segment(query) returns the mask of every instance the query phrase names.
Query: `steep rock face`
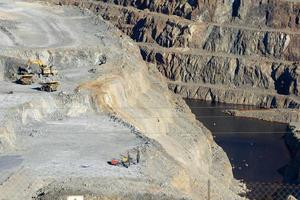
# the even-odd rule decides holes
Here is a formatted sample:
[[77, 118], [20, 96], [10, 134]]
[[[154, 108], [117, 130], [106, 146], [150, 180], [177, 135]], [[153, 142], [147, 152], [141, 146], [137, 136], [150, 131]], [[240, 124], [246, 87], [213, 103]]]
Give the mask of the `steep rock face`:
[[179, 1], [159, 0], [152, 1], [146, 0], [107, 0], [104, 2], [114, 3], [118, 5], [127, 6], [132, 6], [142, 10], [147, 9], [151, 10], [149, 11], [157, 12], [165, 14], [172, 14], [184, 17], [185, 18], [191, 18], [192, 10], [196, 3], [192, 1]]
[[[188, 22], [188, 21], [177, 18], [173, 18], [169, 19], [165, 18], [161, 15], [155, 16], [147, 14], [137, 13], [135, 11], [118, 8], [114, 8], [120, 11], [118, 12], [111, 12], [111, 10], [107, 10], [107, 5], [101, 5], [100, 7], [103, 12], [102, 15], [104, 18], [113, 22], [122, 30], [132, 37], [135, 41], [140, 42], [156, 43], [163, 47], [186, 47], [203, 49], [208, 51], [230, 53], [240, 55], [249, 55], [266, 56], [271, 58], [295, 60], [299, 60], [299, 52], [294, 50], [299, 42], [299, 35], [292, 35], [282, 32], [276, 32], [264, 30], [245, 30], [233, 27], [222, 27], [214, 25], [206, 25]], [[131, 25], [129, 26], [123, 24]]]
[[275, 32], [260, 31], [242, 30], [237, 29], [216, 27], [212, 27], [209, 31], [208, 36], [206, 40], [203, 45], [203, 49], [208, 51], [229, 53], [239, 55], [253, 55], [271, 57], [269, 58], [286, 59], [289, 55], [289, 57], [299, 61], [298, 52], [293, 53], [295, 54], [286, 54], [289, 48], [289, 44], [294, 42], [294, 40], [298, 40], [298, 36], [294, 36], [292, 37], [285, 33]]
[[241, 21], [246, 24], [257, 26], [265, 26], [275, 28], [294, 28], [299, 29], [299, 16], [300, 6], [299, 2], [294, 1], [274, 0], [269, 0], [251, 1], [241, 0], [242, 4], [240, 9]]
[[[138, 42], [156, 43], [162, 46], [166, 47], [183, 46], [183, 47], [188, 46], [189, 38], [189, 31], [190, 31], [188, 26], [177, 23], [173, 21], [166, 21], [166, 23], [162, 25], [156, 25], [159, 20], [154, 18], [145, 17], [137, 21], [136, 25], [133, 28], [131, 34], [131, 38]], [[175, 40], [173, 39], [176, 38]]]
[[152, 1], [144, 0], [139, 1], [135, 0], [102, 0], [102, 1], [124, 6], [131, 6], [141, 10], [148, 9], [151, 11], [171, 15], [175, 15], [196, 21], [224, 23], [234, 23], [243, 25], [259, 27], [282, 28], [291, 28], [296, 29], [300, 28], [299, 20], [300, 16], [300, 3], [295, 1], [275, 0], [254, 0], [250, 1], [244, 0], [196, 0], [182, 1], [176, 0], [172, 1], [162, 0], [156, 0]]
[[[209, 99], [231, 102], [247, 103], [269, 107], [297, 107], [300, 101], [298, 97], [299, 93], [299, 36], [296, 25], [292, 28], [281, 22], [286, 19], [278, 17], [278, 12], [284, 16], [296, 15], [299, 4], [282, 1], [218, 1], [208, 1], [204, 0], [196, 2], [188, 1], [192, 8], [192, 20], [172, 12], [165, 13], [160, 9], [163, 4], [171, 7], [181, 1], [166, 2], [162, 1], [145, 2], [141, 1], [97, 1], [85, 2], [79, 1], [78, 6], [89, 9], [99, 14], [114, 24], [121, 30], [139, 43], [144, 60], [155, 64], [161, 73], [180, 88], [184, 86], [189, 95], [179, 89], [173, 90], [186, 97], [205, 99], [202, 95], [191, 95], [196, 86], [200, 92], [202, 88], [209, 88], [213, 91], [218, 87], [217, 98], [209, 97]], [[225, 87], [237, 88], [242, 94], [243, 98], [239, 100], [237, 95], [233, 95]], [[287, 8], [291, 8], [294, 12], [286, 14]], [[252, 91], [253, 95], [247, 92], [248, 88]], [[283, 10], [279, 11], [280, 6], [283, 6]], [[225, 95], [220, 93], [230, 93], [230, 95]], [[270, 13], [266, 17], [263, 13]], [[292, 95], [284, 97], [280, 95]], [[261, 99], [256, 101], [254, 97]], [[139, 4], [148, 5], [143, 7]], [[68, 0], [68, 4], [73, 3]], [[249, 23], [253, 19], [253, 24]]]
[[192, 53], [181, 53], [180, 51], [172, 52], [166, 52], [152, 48], [142, 47], [141, 48], [141, 53], [146, 61], [156, 64], [160, 72], [169, 79], [175, 81], [179, 81], [189, 83], [207, 83], [215, 85], [223, 85], [239, 87], [252, 87], [256, 88], [267, 89], [271, 91], [275, 91], [279, 94], [290, 95], [288, 94], [299, 95], [299, 68], [298, 64], [284, 64], [273, 62], [266, 62], [249, 59], [245, 59], [241, 57], [236, 58], [232, 57], [225, 57], [209, 55], [197, 55], [197, 52]]
[[298, 99], [293, 97], [275, 94], [267, 90], [251, 89], [243, 89], [227, 86], [220, 86], [200, 84], [189, 84], [174, 82], [169, 82], [169, 86], [170, 90], [171, 90], [185, 98], [198, 99], [209, 101], [218, 102], [223, 102], [225, 103], [236, 104], [255, 105], [266, 108], [274, 107], [281, 108], [300, 108], [300, 104]]

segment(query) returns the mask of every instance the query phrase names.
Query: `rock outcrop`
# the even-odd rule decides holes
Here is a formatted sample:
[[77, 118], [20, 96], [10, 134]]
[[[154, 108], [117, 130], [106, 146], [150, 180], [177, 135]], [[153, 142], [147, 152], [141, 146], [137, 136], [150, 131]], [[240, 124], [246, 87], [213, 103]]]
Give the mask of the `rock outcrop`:
[[141, 46], [141, 54], [146, 61], [156, 64], [160, 72], [169, 79], [173, 81], [179, 81], [187, 83], [206, 83], [216, 85], [229, 85], [237, 87], [243, 87], [267, 89], [270, 91], [277, 91], [278, 94], [292, 94], [298, 96], [298, 83], [297, 81], [299, 72], [298, 65], [294, 64], [272, 62], [271, 60], [256, 60], [253, 58], [223, 56], [220, 54], [213, 55], [209, 54], [204, 55], [194, 50], [185, 51], [184, 49], [177, 49], [173, 51], [168, 51], [161, 48], [152, 48]]
[[[259, 2], [253, 1], [190, 1], [186, 2], [178, 1], [136, 1], [78, 1], [76, 5], [83, 8], [87, 8], [101, 15], [104, 19], [108, 20], [133, 39], [139, 44], [143, 58], [148, 62], [155, 64], [161, 73], [171, 81], [170, 88], [184, 97], [191, 98], [208, 99], [226, 102], [246, 103], [268, 107], [298, 107], [299, 101], [299, 66], [300, 56], [298, 48], [300, 39], [300, 34], [298, 30], [298, 12], [300, 4], [283, 1], [263, 1]], [[228, 88], [236, 89], [237, 95], [232, 94]], [[214, 95], [207, 95], [208, 92], [203, 88], [208, 88]], [[193, 95], [196, 89], [202, 95]], [[70, 0], [63, 3], [75, 5]], [[179, 10], [184, 7], [189, 9]], [[217, 87], [219, 92], [214, 92]], [[177, 89], [173, 89], [177, 83]], [[256, 98], [260, 100], [252, 100]]]

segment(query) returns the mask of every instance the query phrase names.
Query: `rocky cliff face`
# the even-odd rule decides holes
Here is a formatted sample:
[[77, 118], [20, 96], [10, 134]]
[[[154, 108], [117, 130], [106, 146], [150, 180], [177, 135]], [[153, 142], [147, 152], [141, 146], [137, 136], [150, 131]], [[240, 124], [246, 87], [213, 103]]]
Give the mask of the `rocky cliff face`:
[[[207, 51], [228, 53], [240, 55], [254, 55], [280, 59], [287, 59], [294, 61], [300, 60], [299, 59], [298, 51], [295, 52], [296, 44], [299, 44], [299, 36], [294, 34], [289, 34], [272, 29], [252, 28], [243, 27], [240, 25], [225, 25], [213, 23], [205, 23], [195, 22], [172, 16], [165, 16], [158, 13], [141, 13], [136, 10], [128, 8], [124, 9], [117, 6], [108, 9], [108, 5], [105, 4], [100, 6], [101, 7], [105, 14], [102, 14], [105, 18], [117, 24], [120, 29], [126, 31], [132, 38], [138, 42], [146, 42], [155, 43], [163, 47], [185, 47], [201, 49]], [[119, 9], [119, 13], [115, 11]]]
[[148, 9], [153, 12], [157, 12], [165, 14], [172, 14], [180, 16], [186, 18], [191, 18], [191, 15], [194, 8], [195, 10], [196, 2], [192, 2], [185, 1], [175, 1], [163, 0], [157, 1], [141, 0], [129, 0], [131, 1], [125, 0], [107, 0], [109, 1], [104, 1], [107, 2], [112, 3], [123, 6], [132, 6], [142, 10], [147, 9]]
[[[244, 103], [271, 107], [300, 107], [296, 97], [292, 102], [286, 99], [292, 99], [294, 98], [286, 95], [292, 95], [299, 96], [297, 66], [294, 64], [279, 64], [270, 60], [264, 61], [259, 61], [252, 59], [246, 59], [242, 57], [225, 57], [221, 55], [212, 56], [208, 54], [201, 55], [194, 51], [191, 52], [177, 51], [172, 52], [161, 49], [159, 50], [142, 46], [141, 52], [145, 60], [156, 64], [160, 72], [169, 79], [175, 82], [170, 85], [173, 90], [184, 95], [183, 88], [188, 91], [187, 97], [192, 98], [199, 98], [207, 100], [215, 100], [229, 102]], [[217, 90], [222, 93], [226, 93], [226, 95], [231, 97], [226, 98], [213, 92]], [[236, 94], [237, 98], [240, 94], [243, 99], [236, 99], [228, 93]], [[208, 88], [210, 92], [202, 90], [204, 88]], [[247, 92], [242, 88], [249, 88]], [[251, 89], [256, 87], [256, 92]], [[178, 82], [184, 83], [179, 86]], [[179, 87], [172, 87], [177, 84]], [[215, 93], [214, 96], [208, 93]]]
[[[249, 1], [239, 0], [231, 1], [225, 0], [205, 1], [140, 1], [102, 1], [78, 2], [77, 5], [91, 10], [99, 14], [105, 19], [110, 21], [139, 44], [143, 58], [148, 62], [155, 64], [161, 73], [170, 80], [170, 88], [184, 97], [215, 100], [229, 102], [247, 103], [257, 105], [271, 107], [299, 107], [299, 63], [300, 57], [298, 44], [300, 40], [299, 23], [299, 12], [300, 4], [284, 1]], [[211, 95], [206, 95], [206, 87]], [[195, 95], [196, 90], [203, 95]], [[242, 95], [242, 100], [237, 96]]]
[[206, 22], [229, 23], [233, 22], [239, 24], [244, 24], [252, 26], [264, 26], [272, 28], [299, 28], [299, 16], [300, 4], [296, 2], [280, 0], [282, 1], [270, 0], [228, 0], [198, 0], [180, 1], [176, 0], [172, 1], [166, 0], [156, 0], [152, 1], [146, 0], [104, 0], [104, 2], [115, 4], [122, 6], [131, 6], [143, 10], [147, 9], [153, 12], [161, 13], [169, 15], [174, 15], [193, 20]]

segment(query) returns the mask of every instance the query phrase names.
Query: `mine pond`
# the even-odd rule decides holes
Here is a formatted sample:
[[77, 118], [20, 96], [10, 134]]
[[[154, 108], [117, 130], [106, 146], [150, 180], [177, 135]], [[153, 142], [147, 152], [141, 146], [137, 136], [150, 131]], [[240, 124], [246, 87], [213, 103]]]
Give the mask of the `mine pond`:
[[232, 116], [223, 112], [232, 109], [254, 109], [255, 107], [239, 105], [235, 105], [219, 103], [214, 103], [196, 100], [185, 100], [199, 121], [201, 121], [212, 133], [217, 144], [222, 147], [227, 154], [233, 167], [233, 173], [235, 178], [244, 180], [246, 182], [281, 182], [283, 179], [279, 169], [285, 166], [290, 161], [290, 155], [283, 137], [287, 131], [287, 124], [262, 121], [262, 120], [239, 117]]

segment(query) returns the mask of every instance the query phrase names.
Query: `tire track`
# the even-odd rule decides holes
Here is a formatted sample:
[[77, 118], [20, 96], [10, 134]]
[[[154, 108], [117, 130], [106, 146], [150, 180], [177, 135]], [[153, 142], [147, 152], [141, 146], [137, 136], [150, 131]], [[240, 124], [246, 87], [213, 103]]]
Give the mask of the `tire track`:
[[2, 25], [0, 25], [0, 30], [3, 34], [7, 36], [7, 37], [11, 42], [13, 45], [18, 46], [20, 45], [18, 44], [20, 43], [16, 42], [16, 38], [14, 36], [7, 28]]

